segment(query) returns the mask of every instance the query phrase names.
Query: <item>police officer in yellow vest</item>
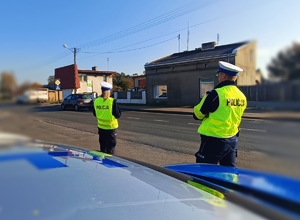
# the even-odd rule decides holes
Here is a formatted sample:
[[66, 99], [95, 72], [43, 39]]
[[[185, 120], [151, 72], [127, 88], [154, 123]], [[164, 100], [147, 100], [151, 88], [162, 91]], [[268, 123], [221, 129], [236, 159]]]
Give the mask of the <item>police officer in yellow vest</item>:
[[100, 147], [100, 151], [106, 153], [110, 154], [114, 154], [116, 143], [117, 143], [116, 138], [116, 130], [118, 127], [118, 122], [117, 118], [121, 117], [121, 111], [117, 104], [116, 100], [110, 97], [110, 91], [112, 88], [112, 84], [105, 82], [101, 82], [101, 88], [102, 92], [101, 96], [95, 99], [94, 103], [93, 114], [97, 118], [98, 124], [98, 130]]
[[241, 68], [226, 62], [219, 61], [218, 77], [219, 83], [214, 90], [208, 92], [202, 99], [199, 104], [194, 107], [194, 119], [203, 121], [198, 129], [198, 133], [200, 133], [201, 143], [199, 151], [195, 154], [197, 163], [203, 163], [218, 164], [225, 166], [236, 167], [237, 147], [239, 131], [239, 126], [241, 122], [242, 116], [247, 105], [247, 100], [243, 93], [235, 86], [235, 82], [238, 76], [238, 73], [243, 71]]

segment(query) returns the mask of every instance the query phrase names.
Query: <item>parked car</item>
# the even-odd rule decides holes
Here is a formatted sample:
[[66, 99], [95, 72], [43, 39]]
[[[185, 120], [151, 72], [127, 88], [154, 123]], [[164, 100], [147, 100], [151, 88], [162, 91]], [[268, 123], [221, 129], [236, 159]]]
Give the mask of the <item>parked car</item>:
[[93, 93], [82, 93], [78, 94], [71, 94], [64, 99], [61, 104], [61, 108], [62, 110], [69, 109], [73, 109], [77, 111], [83, 108], [86, 108], [91, 110], [93, 107], [93, 97], [94, 97]]
[[31, 138], [11, 136], [0, 133], [0, 203], [1, 207], [0, 219], [81, 219], [128, 219], [133, 220], [174, 219], [241, 219], [245, 220], [264, 219], [299, 219], [300, 215], [299, 205], [300, 197], [299, 180], [272, 174], [205, 164], [184, 164], [161, 167], [131, 159], [114, 156], [97, 151], [37, 141], [32, 142]]

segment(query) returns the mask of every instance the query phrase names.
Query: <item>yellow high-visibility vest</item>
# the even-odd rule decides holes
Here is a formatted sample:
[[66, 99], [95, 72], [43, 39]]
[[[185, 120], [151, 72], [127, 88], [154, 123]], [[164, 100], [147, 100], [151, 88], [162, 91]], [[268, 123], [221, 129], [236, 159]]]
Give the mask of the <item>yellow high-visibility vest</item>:
[[[220, 88], [215, 89], [218, 94], [219, 98], [219, 106], [215, 112], [209, 114], [209, 116], [204, 118], [198, 130], [198, 133], [208, 136], [220, 138], [228, 138], [233, 136], [237, 134], [242, 117], [247, 105], [247, 101], [245, 95], [235, 86], [225, 86]], [[194, 108], [201, 109], [202, 102], [201, 102]]]
[[98, 122], [98, 127], [102, 129], [109, 130], [118, 128], [118, 120], [113, 116], [112, 111], [113, 103], [114, 99], [110, 97], [109, 98], [105, 100], [101, 97], [98, 97], [94, 102], [94, 107], [96, 115]]

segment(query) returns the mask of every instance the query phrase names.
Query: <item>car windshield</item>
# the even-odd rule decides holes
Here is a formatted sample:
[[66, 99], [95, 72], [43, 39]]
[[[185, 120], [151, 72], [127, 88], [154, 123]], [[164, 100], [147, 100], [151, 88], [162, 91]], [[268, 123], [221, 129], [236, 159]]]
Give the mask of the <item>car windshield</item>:
[[82, 99], [92, 99], [92, 97], [93, 99], [92, 94], [84, 94], [83, 96], [82, 94]]

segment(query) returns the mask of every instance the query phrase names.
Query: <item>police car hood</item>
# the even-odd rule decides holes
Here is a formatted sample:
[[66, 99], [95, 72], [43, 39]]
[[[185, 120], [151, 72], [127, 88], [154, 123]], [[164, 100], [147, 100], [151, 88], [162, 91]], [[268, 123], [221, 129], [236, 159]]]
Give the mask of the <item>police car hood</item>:
[[[0, 154], [0, 219], [113, 219], [236, 219], [261, 219], [261, 217], [241, 207], [223, 199], [222, 195], [216, 196], [165, 174], [127, 160], [95, 151], [88, 151], [83, 149], [40, 142], [33, 142], [24, 139], [20, 140], [14, 139], [16, 141], [6, 141], [5, 144], [0, 144], [1, 149]], [[1, 140], [6, 139], [2, 136]]]

